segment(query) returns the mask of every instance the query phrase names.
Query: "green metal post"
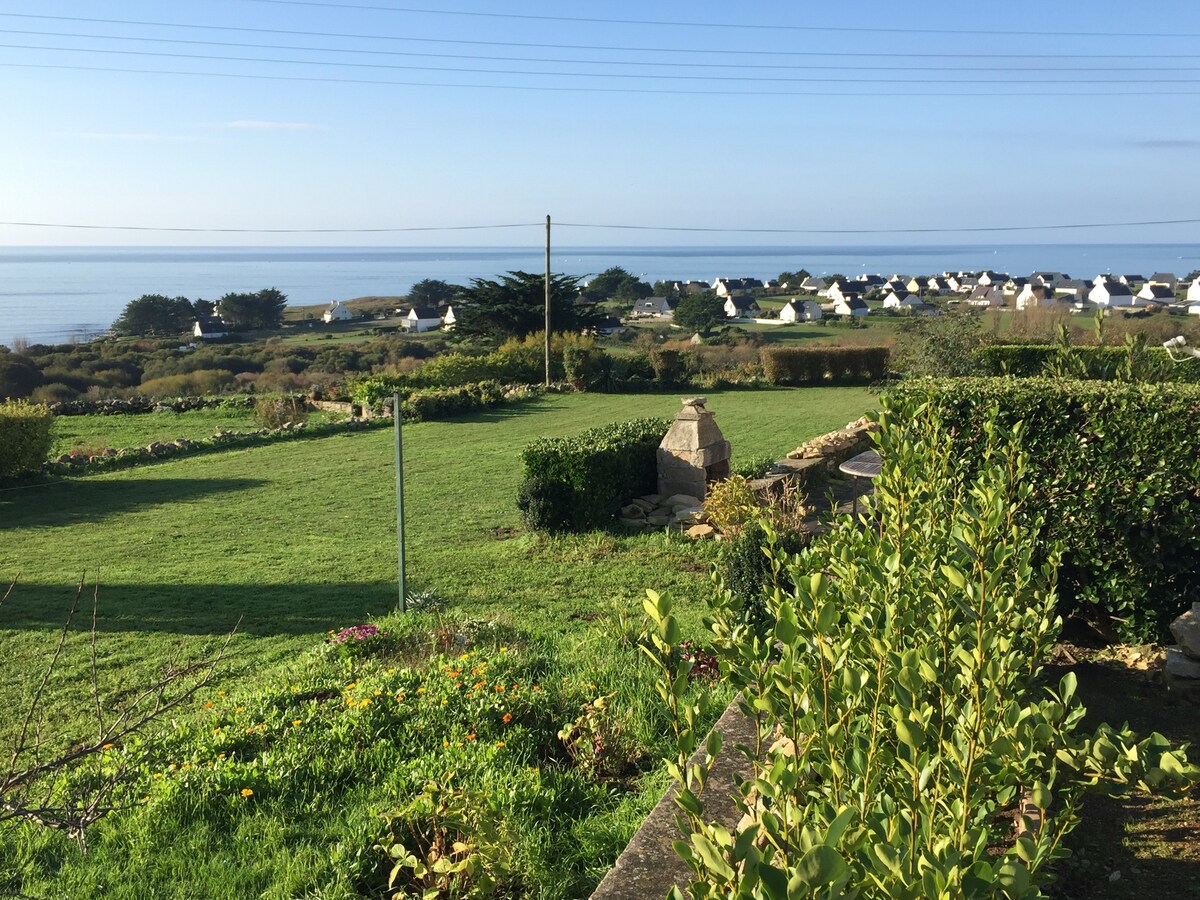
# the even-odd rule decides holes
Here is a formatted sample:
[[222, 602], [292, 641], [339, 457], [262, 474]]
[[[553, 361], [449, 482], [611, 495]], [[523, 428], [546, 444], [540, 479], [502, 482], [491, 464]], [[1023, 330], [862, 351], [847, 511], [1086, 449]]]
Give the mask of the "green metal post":
[[401, 396], [396, 392], [393, 396], [393, 412], [395, 443], [396, 472], [397, 522], [399, 574], [398, 576], [399, 609], [402, 614], [406, 611], [405, 555], [403, 477], [402, 428]]

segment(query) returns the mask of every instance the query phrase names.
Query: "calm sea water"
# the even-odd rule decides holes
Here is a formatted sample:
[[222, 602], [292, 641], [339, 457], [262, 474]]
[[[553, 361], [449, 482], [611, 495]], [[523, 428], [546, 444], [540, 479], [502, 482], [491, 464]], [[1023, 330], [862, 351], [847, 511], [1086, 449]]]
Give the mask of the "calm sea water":
[[[287, 294], [292, 304], [303, 305], [370, 295], [403, 295], [418, 279], [433, 278], [458, 283], [515, 269], [544, 271], [544, 249], [531, 247], [318, 248], [38, 247], [0, 248], [0, 344], [21, 337], [35, 343], [53, 343], [80, 338], [106, 329], [130, 299], [149, 293], [215, 300], [225, 293], [275, 287]], [[1200, 246], [1189, 244], [1120, 244], [976, 245], [926, 246], [876, 245], [849, 246], [563, 247], [551, 250], [553, 270], [587, 277], [617, 264], [651, 282], [662, 279], [711, 280], [717, 277], [774, 277], [781, 272], [805, 268], [814, 273], [932, 274], [940, 271], [988, 268], [1016, 275], [1049, 269], [1088, 279], [1101, 272], [1148, 275], [1158, 270], [1183, 275], [1200, 266]]]

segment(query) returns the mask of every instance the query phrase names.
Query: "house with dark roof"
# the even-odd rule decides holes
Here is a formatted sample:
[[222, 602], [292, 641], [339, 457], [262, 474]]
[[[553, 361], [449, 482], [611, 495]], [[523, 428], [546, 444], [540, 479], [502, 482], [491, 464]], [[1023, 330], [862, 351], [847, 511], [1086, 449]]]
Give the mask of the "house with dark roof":
[[1128, 307], [1136, 305], [1134, 297], [1128, 286], [1113, 280], [1107, 280], [1096, 284], [1088, 294], [1087, 298], [1090, 304], [1102, 308]]
[[1033, 307], [1044, 307], [1056, 305], [1056, 294], [1053, 287], [1041, 284], [1027, 283], [1015, 297], [1015, 305], [1017, 310], [1022, 310]]
[[209, 339], [218, 339], [224, 337], [228, 334], [228, 328], [219, 316], [205, 316], [195, 320], [193, 328], [193, 336], [202, 340]]
[[741, 296], [727, 298], [724, 305], [724, 310], [727, 316], [731, 318], [753, 318], [760, 308], [757, 302], [751, 298]]
[[860, 296], [851, 294], [835, 299], [833, 306], [833, 311], [836, 315], [843, 316], [863, 317], [869, 315], [869, 308], [866, 303]]
[[825, 293], [828, 298], [838, 303], [846, 302], [851, 298], [860, 299], [868, 287], [860, 282], [854, 282], [835, 280], [827, 289]]
[[779, 316], [780, 322], [789, 323], [816, 321], [823, 319], [823, 313], [819, 304], [814, 301], [789, 300], [780, 311]]
[[422, 307], [412, 306], [402, 320], [401, 326], [404, 331], [418, 333], [439, 329], [443, 323], [443, 314], [435, 307]]
[[1174, 292], [1163, 285], [1146, 283], [1135, 296], [1139, 299], [1157, 305], [1164, 305], [1174, 303], [1176, 298]]
[[1174, 274], [1166, 272], [1156, 272], [1150, 276], [1147, 283], [1163, 285], [1169, 288], [1173, 291], [1178, 289], [1179, 280]]
[[673, 312], [678, 303], [675, 299], [663, 297], [650, 297], [638, 301], [633, 308], [632, 314], [636, 317], [649, 317], [669, 319], [673, 317]]
[[997, 286], [978, 284], [966, 299], [967, 304], [973, 307], [985, 308], [990, 307], [1000, 307], [1005, 303], [1001, 290]]

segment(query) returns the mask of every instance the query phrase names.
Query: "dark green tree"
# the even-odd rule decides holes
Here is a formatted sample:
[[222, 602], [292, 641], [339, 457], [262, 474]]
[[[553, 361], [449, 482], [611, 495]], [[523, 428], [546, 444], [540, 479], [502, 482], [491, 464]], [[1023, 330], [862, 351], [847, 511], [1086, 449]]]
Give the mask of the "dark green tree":
[[228, 326], [235, 329], [272, 328], [277, 327], [281, 324], [287, 300], [287, 296], [273, 287], [253, 293], [230, 293], [223, 296], [216, 305], [217, 312]]
[[124, 335], [174, 335], [190, 330], [196, 314], [192, 304], [187, 298], [181, 297], [170, 298], [156, 294], [142, 296], [128, 303], [121, 314], [113, 323], [113, 330]]
[[458, 295], [462, 288], [442, 280], [432, 279], [423, 279], [413, 285], [407, 295], [407, 301], [410, 305], [418, 307], [437, 307], [450, 302]]
[[9, 352], [6, 347], [0, 346], [0, 401], [6, 398], [15, 399], [25, 399], [43, 382], [42, 373], [36, 364], [22, 355]]
[[659, 296], [669, 298], [674, 298], [680, 296], [680, 292], [677, 286], [679, 282], [671, 281], [656, 281], [653, 286], [653, 293], [648, 296]]
[[[456, 339], [482, 338], [489, 341], [499, 342], [509, 337], [522, 337], [544, 329], [545, 280], [543, 275], [512, 270], [496, 279], [472, 279], [470, 287], [463, 289], [460, 295], [462, 306], [461, 313], [456, 311], [457, 322], [453, 334]], [[579, 278], [557, 274], [551, 276], [551, 331], [574, 331], [595, 324], [597, 317], [588, 303], [577, 302]]]
[[691, 331], [700, 332], [708, 332], [726, 318], [723, 300], [711, 291], [686, 295], [679, 300], [673, 315], [673, 323]]
[[582, 294], [588, 302], [597, 303], [612, 299], [631, 303], [653, 295], [653, 288], [647, 283], [640, 280], [622, 267], [616, 266], [608, 269], [593, 278], [583, 290]]

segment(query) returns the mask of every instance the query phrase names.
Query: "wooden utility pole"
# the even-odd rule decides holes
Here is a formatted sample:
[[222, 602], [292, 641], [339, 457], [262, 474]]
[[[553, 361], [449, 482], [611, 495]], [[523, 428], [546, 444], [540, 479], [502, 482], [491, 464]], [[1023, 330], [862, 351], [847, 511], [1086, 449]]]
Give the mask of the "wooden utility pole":
[[398, 606], [401, 613], [406, 612], [406, 579], [404, 498], [403, 479], [402, 420], [401, 398], [398, 392], [393, 394], [393, 406], [396, 482], [398, 559], [398, 587], [399, 601]]
[[548, 213], [546, 217], [545, 275], [545, 321], [544, 326], [545, 348], [545, 384], [548, 388], [551, 383], [551, 261], [550, 257], [551, 245], [551, 217]]

